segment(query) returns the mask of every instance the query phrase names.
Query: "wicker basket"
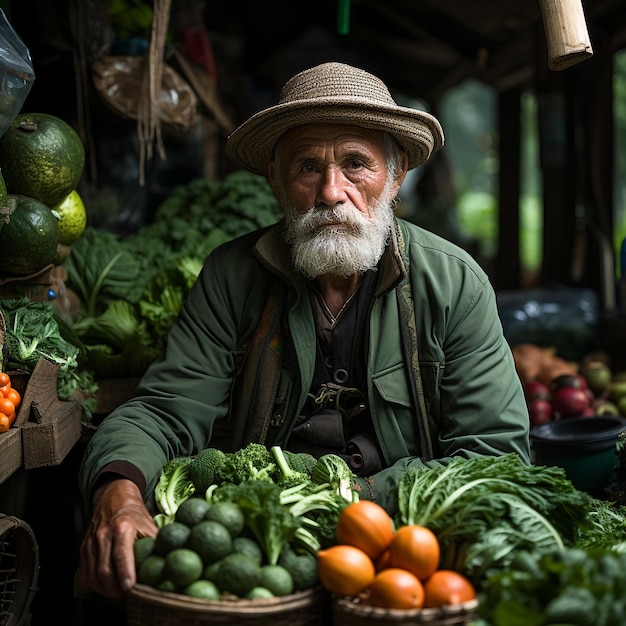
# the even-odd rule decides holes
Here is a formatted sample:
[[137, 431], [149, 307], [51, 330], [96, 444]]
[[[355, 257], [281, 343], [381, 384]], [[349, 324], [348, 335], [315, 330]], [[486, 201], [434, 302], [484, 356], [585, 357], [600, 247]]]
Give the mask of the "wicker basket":
[[30, 623], [30, 607], [37, 589], [37, 583], [39, 568], [39, 553], [35, 537], [29, 525], [16, 517], [0, 514], [0, 626], [25, 626]]
[[330, 599], [326, 591], [320, 587], [282, 597], [252, 600], [232, 600], [209, 601], [172, 593], [159, 591], [149, 586], [138, 584], [130, 591], [127, 606], [127, 626], [193, 626], [216, 625], [249, 626], [327, 626], [330, 622]]
[[358, 597], [353, 598], [339, 597], [333, 596], [332, 601], [332, 622], [334, 626], [457, 626], [473, 624], [478, 618], [478, 601], [474, 600], [458, 605], [414, 610], [384, 609], [363, 604]]

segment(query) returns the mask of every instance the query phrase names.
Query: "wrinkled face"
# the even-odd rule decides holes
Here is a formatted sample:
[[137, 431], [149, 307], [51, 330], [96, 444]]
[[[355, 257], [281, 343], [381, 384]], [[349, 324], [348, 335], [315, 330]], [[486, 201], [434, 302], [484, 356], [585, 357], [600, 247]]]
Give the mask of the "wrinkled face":
[[282, 137], [277, 147], [275, 161], [269, 164], [268, 178], [285, 211], [287, 224], [286, 238], [293, 245], [293, 257], [296, 268], [310, 278], [325, 274], [347, 276], [375, 267], [383, 252], [388, 240], [393, 219], [391, 203], [395, 197], [406, 172], [406, 156], [401, 157], [397, 172], [391, 174], [387, 164], [384, 135], [379, 131], [335, 124], [313, 124], [292, 129]]

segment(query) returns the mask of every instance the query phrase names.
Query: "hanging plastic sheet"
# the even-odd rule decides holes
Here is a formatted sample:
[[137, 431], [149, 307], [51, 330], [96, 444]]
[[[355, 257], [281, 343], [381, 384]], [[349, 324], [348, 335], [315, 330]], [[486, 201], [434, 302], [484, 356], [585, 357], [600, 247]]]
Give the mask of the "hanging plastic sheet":
[[599, 334], [599, 307], [597, 294], [590, 289], [559, 286], [553, 289], [539, 288], [522, 291], [502, 291], [498, 293], [498, 307], [506, 338], [510, 345], [522, 343], [532, 343], [542, 347], [553, 347], [561, 357], [570, 360], [578, 360], [586, 353], [597, 346]]
[[19, 113], [31, 89], [35, 76], [32, 62], [29, 50], [20, 37], [10, 24], [4, 12], [0, 8], [0, 135], [3, 134]]

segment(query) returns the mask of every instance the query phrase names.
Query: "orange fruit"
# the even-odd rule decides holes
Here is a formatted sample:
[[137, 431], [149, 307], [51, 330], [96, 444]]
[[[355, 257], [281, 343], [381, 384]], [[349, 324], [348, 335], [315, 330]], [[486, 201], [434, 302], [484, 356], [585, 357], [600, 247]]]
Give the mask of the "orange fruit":
[[4, 397], [0, 397], [0, 413], [9, 416], [15, 413], [15, 404], [8, 398]]
[[476, 592], [471, 582], [462, 574], [453, 570], [449, 570], [442, 569], [436, 571], [424, 582], [425, 596], [424, 607], [436, 607], [444, 605], [455, 605], [470, 601], [476, 597]]
[[359, 594], [371, 584], [375, 576], [375, 569], [374, 564], [370, 557], [360, 549], [354, 546], [341, 544], [337, 544], [317, 552], [318, 574], [321, 583], [328, 592], [338, 595], [350, 596]]
[[5, 396], [7, 398], [12, 401], [16, 409], [18, 408], [21, 402], [21, 396], [19, 392], [15, 389], [11, 387], [7, 392]]
[[405, 525], [397, 529], [389, 546], [390, 552], [389, 567], [405, 569], [417, 576], [420, 580], [424, 580], [431, 576], [439, 566], [440, 558], [440, 545], [436, 536], [429, 528], [419, 525]]
[[378, 558], [375, 562], [375, 567], [377, 572], [378, 572], [389, 567], [390, 553], [390, 549], [388, 548], [383, 551], [383, 552]]
[[400, 568], [388, 568], [379, 572], [369, 587], [366, 602], [373, 606], [389, 609], [420, 609], [424, 606], [425, 592], [423, 584], [415, 575], [408, 571]]
[[383, 507], [371, 501], [365, 500], [360, 500], [348, 505], [341, 513], [338, 519], [336, 530], [336, 536], [340, 544], [352, 545], [359, 548], [367, 554], [375, 561], [389, 545], [394, 533], [394, 527], [392, 519]]

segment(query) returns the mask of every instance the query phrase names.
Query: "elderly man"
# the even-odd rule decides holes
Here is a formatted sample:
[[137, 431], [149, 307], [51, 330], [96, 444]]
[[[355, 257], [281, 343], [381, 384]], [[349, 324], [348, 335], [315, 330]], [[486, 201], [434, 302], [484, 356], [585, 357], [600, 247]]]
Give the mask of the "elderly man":
[[134, 397], [107, 416], [89, 443], [81, 470], [81, 486], [93, 516], [82, 545], [78, 584], [106, 596], [119, 599], [136, 582], [132, 547], [136, 537], [156, 535], [150, 500], [164, 462], [173, 457], [194, 454], [212, 444], [216, 424], [227, 423], [232, 450], [256, 442], [319, 455], [330, 452], [342, 455], [356, 472], [362, 498], [375, 500], [392, 512], [394, 485], [408, 467], [447, 462], [453, 456], [499, 455], [514, 452], [529, 461], [529, 419], [519, 379], [499, 321], [494, 293], [485, 273], [468, 254], [439, 237], [394, 216], [393, 208], [406, 171], [425, 162], [444, 143], [440, 123], [426, 112], [396, 105], [384, 83], [361, 69], [338, 63], [326, 63], [298, 74], [283, 87], [278, 104], [252, 116], [228, 137], [227, 153], [237, 166], [266, 175], [285, 212], [283, 222], [225, 244], [209, 256], [159, 359], [147, 370]]

